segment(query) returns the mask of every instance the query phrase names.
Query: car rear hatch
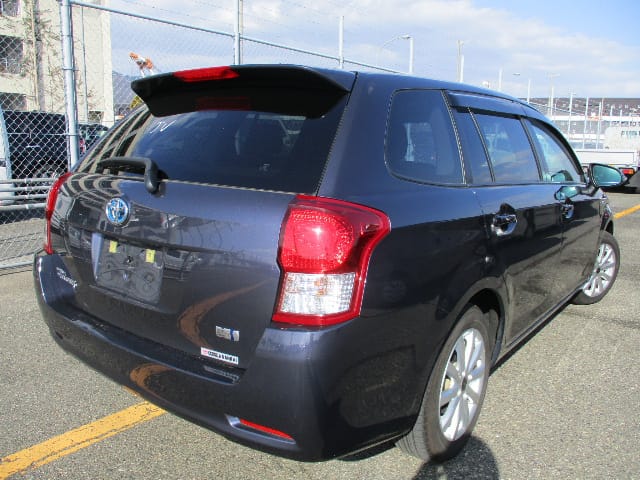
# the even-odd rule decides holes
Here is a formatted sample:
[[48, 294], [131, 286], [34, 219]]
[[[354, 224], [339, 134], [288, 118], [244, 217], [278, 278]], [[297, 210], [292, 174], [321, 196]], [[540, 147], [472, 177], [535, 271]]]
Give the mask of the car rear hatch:
[[173, 352], [203, 358], [232, 367], [247, 368], [265, 328], [270, 324], [281, 278], [277, 260], [280, 228], [289, 204], [298, 193], [315, 194], [355, 75], [345, 72], [331, 73], [299, 67], [240, 66], [195, 70], [137, 80], [131, 86], [148, 106], [130, 115], [112, 129], [105, 140], [84, 159], [73, 174], [60, 183], [50, 221], [50, 251], [59, 254], [62, 262], [56, 277], [74, 288], [65, 305]]

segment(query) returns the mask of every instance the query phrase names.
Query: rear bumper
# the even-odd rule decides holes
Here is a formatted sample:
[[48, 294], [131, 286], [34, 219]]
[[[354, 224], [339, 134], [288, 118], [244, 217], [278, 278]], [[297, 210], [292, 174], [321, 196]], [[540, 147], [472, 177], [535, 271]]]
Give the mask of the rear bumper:
[[[58, 256], [37, 255], [34, 264], [34, 281], [40, 308], [53, 337], [61, 347], [108, 377], [132, 389], [151, 402], [189, 420], [211, 429], [234, 441], [274, 454], [303, 461], [317, 461], [346, 455], [403, 436], [415, 422], [424, 387], [425, 365], [420, 366], [414, 347], [417, 338], [406, 330], [398, 336], [398, 319], [380, 318], [359, 319], [332, 328], [315, 331], [289, 329], [267, 328], [247, 369], [243, 370], [226, 366], [211, 360], [183, 355], [99, 321], [72, 306], [73, 281], [61, 279], [57, 268], [63, 265]], [[293, 439], [286, 439], [239, 425], [238, 418], [286, 433]], [[394, 330], [385, 331], [379, 328], [385, 324]]]

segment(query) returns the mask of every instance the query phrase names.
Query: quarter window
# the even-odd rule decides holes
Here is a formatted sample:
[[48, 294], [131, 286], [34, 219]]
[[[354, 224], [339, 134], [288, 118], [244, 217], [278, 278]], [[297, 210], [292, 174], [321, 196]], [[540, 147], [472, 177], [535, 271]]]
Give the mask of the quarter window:
[[494, 174], [496, 183], [527, 183], [541, 181], [536, 160], [527, 135], [519, 118], [476, 113], [475, 117], [479, 126], [490, 160]]
[[428, 183], [458, 184], [463, 182], [461, 163], [456, 139], [447, 107], [440, 91], [431, 90], [399, 91], [393, 98], [390, 116], [386, 149], [386, 156], [389, 169], [398, 176], [412, 180]]

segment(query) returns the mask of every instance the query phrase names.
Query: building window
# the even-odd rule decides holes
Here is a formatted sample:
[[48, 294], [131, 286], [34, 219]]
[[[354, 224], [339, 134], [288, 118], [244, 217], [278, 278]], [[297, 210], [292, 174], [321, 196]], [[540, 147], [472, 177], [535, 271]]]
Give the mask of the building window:
[[19, 0], [0, 0], [0, 15], [7, 16], [18, 16], [20, 12], [19, 13], [19, 8], [20, 4]]
[[21, 73], [23, 65], [23, 42], [20, 38], [8, 36], [0, 36], [0, 73], [4, 73], [17, 74]]
[[26, 110], [26, 97], [24, 94], [12, 93], [0, 93], [0, 107], [4, 110]]

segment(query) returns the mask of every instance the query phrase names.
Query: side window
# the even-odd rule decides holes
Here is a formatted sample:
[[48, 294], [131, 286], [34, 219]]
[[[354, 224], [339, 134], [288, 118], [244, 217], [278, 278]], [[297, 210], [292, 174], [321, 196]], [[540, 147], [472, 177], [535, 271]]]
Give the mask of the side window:
[[522, 124], [518, 118], [476, 113], [474, 115], [477, 121], [489, 155], [495, 178], [496, 183], [517, 183], [540, 182], [540, 177], [536, 160], [530, 142]]
[[458, 184], [463, 182], [461, 165], [457, 143], [448, 110], [440, 91], [430, 90], [399, 91], [393, 97], [387, 133], [386, 156], [388, 166], [392, 173], [404, 178], [427, 183]]
[[485, 184], [492, 183], [493, 179], [485, 150], [472, 117], [468, 110], [456, 110], [453, 112], [463, 152], [464, 163], [470, 176], [469, 183], [478, 184]]
[[537, 151], [541, 161], [541, 167], [543, 175], [543, 181], [548, 182], [577, 182], [582, 180], [582, 174], [575, 164], [572, 160], [570, 154], [566, 149], [560, 140], [557, 139], [554, 134], [542, 125], [535, 122], [527, 122], [532, 132]]

